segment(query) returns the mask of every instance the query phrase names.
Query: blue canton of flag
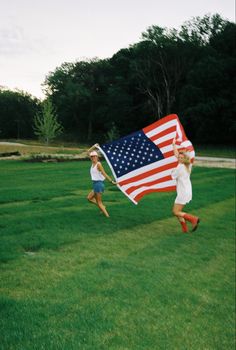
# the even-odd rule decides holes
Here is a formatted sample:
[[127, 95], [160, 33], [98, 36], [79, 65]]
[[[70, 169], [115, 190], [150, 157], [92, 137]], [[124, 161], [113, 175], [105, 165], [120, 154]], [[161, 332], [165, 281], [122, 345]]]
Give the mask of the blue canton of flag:
[[141, 130], [118, 140], [101, 146], [101, 148], [105, 153], [109, 161], [112, 166], [117, 178], [118, 178], [132, 171], [153, 163], [158, 161], [164, 158], [163, 154], [157, 146], [146, 136], [142, 130]]

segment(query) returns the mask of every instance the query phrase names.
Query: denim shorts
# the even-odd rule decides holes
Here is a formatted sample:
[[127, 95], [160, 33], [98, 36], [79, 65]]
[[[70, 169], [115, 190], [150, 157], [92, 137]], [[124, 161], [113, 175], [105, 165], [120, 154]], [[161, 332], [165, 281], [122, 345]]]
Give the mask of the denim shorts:
[[93, 181], [93, 190], [95, 193], [99, 193], [104, 192], [104, 187], [105, 189], [104, 182], [100, 180], [97, 181]]

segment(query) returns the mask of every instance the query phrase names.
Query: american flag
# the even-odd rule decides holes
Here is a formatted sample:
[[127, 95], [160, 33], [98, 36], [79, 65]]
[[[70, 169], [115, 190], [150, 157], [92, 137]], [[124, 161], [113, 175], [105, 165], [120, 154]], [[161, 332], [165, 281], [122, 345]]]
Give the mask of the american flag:
[[118, 185], [121, 190], [133, 203], [137, 204], [142, 197], [147, 194], [153, 192], [174, 191], [176, 188], [176, 181], [171, 178], [171, 172], [177, 165], [177, 158], [174, 156], [172, 142], [175, 137], [177, 141], [176, 144], [178, 149], [188, 151], [192, 162], [195, 155], [193, 147], [191, 143], [187, 138], [177, 115], [171, 114], [140, 130], [120, 139], [103, 145], [98, 147], [101, 152], [104, 156], [110, 167]]

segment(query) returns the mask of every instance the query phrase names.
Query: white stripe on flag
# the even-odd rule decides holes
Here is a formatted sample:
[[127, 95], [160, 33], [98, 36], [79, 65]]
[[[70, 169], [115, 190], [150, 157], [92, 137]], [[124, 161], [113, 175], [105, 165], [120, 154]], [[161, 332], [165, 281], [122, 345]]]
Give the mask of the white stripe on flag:
[[177, 131], [176, 129], [178, 136], [178, 141], [180, 141], [181, 142], [183, 138], [183, 136], [180, 126], [179, 121], [177, 121], [176, 125], [177, 123], [176, 127]]
[[177, 122], [177, 121], [178, 120], [174, 119], [170, 121], [165, 123], [166, 124], [163, 124], [148, 132], [146, 134], [147, 137], [151, 138], [151, 137], [156, 135], [171, 127], [176, 126]]
[[171, 143], [170, 145], [163, 147], [160, 148], [160, 150], [162, 153], [166, 153], [172, 151], [173, 151], [173, 147]]
[[145, 166], [141, 168], [137, 169], [122, 176], [117, 178], [117, 181], [120, 182], [136, 176], [139, 175], [144, 174], [149, 171], [151, 170], [160, 168], [162, 166], [167, 165], [171, 163], [176, 163], [176, 158], [173, 154], [173, 156], [166, 158], [160, 160], [151, 164]]
[[175, 186], [176, 185], [176, 181], [174, 180], [170, 180], [168, 181], [151, 186], [144, 186], [132, 192], [129, 196], [134, 199], [136, 196], [147, 190], [156, 189], [161, 189], [167, 187]]
[[161, 144], [161, 143], [169, 140], [173, 140], [175, 138], [176, 134], [176, 132], [171, 132], [173, 133], [168, 133], [168, 134], [153, 141], [153, 144], [154, 142], [156, 146], [157, 145]]
[[[136, 186], [138, 186], [142, 184], [143, 183], [154, 182], [152, 181], [158, 180], [167, 176], [171, 174], [171, 171], [174, 169], [170, 169], [163, 171], [156, 174], [152, 175], [140, 180], [124, 185], [122, 185], [122, 187], [125, 191], [126, 190], [131, 187]], [[148, 187], [148, 184], [147, 185]]]
[[193, 146], [192, 145], [192, 143], [188, 140], [184, 141], [183, 141], [180, 146], [183, 147]]

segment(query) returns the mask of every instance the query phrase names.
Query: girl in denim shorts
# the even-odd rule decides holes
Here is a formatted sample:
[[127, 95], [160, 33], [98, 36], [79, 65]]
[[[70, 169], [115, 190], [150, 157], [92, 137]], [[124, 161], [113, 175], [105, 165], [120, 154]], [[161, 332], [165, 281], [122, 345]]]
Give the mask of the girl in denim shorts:
[[102, 165], [99, 161], [98, 158], [98, 154], [97, 152], [93, 150], [93, 151], [89, 153], [90, 158], [92, 162], [92, 164], [90, 170], [91, 177], [93, 185], [93, 190], [88, 194], [87, 198], [89, 202], [94, 204], [97, 205], [102, 212], [106, 217], [110, 217], [105, 207], [102, 202], [102, 194], [104, 191], [104, 180], [106, 179], [115, 185], [116, 183], [117, 182], [113, 181], [109, 175], [107, 175]]

